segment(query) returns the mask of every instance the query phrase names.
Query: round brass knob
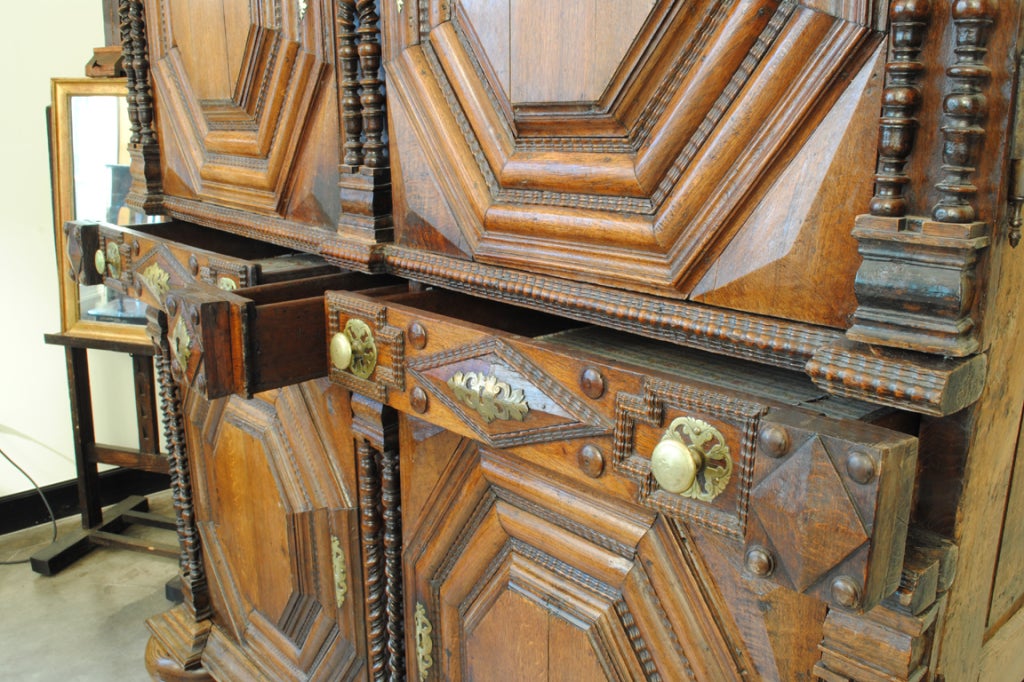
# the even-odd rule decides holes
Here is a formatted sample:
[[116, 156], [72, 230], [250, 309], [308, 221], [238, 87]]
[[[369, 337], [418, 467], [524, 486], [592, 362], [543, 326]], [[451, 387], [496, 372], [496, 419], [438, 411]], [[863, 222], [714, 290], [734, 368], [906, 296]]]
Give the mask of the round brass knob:
[[94, 264], [97, 271], [102, 277], [105, 274], [106, 270], [106, 257], [103, 249], [97, 249], [94, 255]]
[[703, 458], [702, 454], [686, 446], [673, 432], [668, 432], [654, 449], [651, 456], [651, 471], [661, 488], [669, 492], [678, 494], [690, 489], [696, 481], [697, 475], [703, 464]]
[[346, 334], [342, 332], [339, 332], [334, 334], [331, 340], [329, 349], [331, 361], [334, 367], [340, 370], [347, 370], [351, 364], [352, 358], [352, 348], [351, 343]]
[[678, 417], [672, 421], [661, 440], [653, 449], [650, 460], [651, 473], [658, 485], [666, 492], [707, 502], [712, 501], [725, 490], [732, 473], [733, 465], [728, 446], [722, 433], [706, 422], [693, 417]]

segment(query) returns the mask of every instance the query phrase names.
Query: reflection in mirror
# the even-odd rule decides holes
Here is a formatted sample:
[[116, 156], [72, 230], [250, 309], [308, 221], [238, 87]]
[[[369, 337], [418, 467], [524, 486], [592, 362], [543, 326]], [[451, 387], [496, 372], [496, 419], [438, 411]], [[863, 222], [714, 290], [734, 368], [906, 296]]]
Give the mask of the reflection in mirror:
[[130, 179], [127, 145], [131, 133], [123, 79], [86, 80], [78, 79], [55, 79], [53, 85], [54, 182], [58, 257], [62, 279], [61, 291], [65, 330], [74, 329], [77, 333], [110, 335], [111, 330], [102, 323], [145, 325], [145, 304], [123, 296], [103, 285], [80, 285], [67, 279], [66, 266], [63, 261], [65, 250], [62, 227], [66, 221], [79, 220], [129, 225], [159, 221], [125, 205]]
[[[127, 148], [130, 131], [127, 115], [126, 97], [121, 96], [82, 95], [71, 97], [71, 138], [73, 173], [73, 220], [103, 221], [123, 225], [144, 221], [146, 216], [134, 214], [124, 203], [130, 183]], [[145, 325], [145, 304], [122, 296], [102, 285], [79, 285], [79, 319]]]

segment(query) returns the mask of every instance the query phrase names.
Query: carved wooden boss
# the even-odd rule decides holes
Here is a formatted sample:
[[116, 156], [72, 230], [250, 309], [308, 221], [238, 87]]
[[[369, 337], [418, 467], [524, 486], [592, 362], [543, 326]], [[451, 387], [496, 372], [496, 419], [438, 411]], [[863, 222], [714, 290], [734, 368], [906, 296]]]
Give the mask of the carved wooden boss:
[[82, 280], [104, 280], [166, 312], [155, 319], [164, 365], [181, 454], [174, 486], [180, 509], [188, 603], [151, 622], [150, 671], [162, 678], [269, 679], [965, 680], [1024, 670], [1013, 641], [1024, 633], [1024, 541], [1011, 531], [1024, 515], [1024, 480], [1013, 486], [1024, 382], [1013, 362], [1022, 334], [1015, 303], [1021, 287], [1019, 136], [1016, 113], [1021, 2], [910, 0], [385, 0], [120, 0], [132, 123], [133, 203], [174, 219], [158, 230], [72, 224], [71, 261]]

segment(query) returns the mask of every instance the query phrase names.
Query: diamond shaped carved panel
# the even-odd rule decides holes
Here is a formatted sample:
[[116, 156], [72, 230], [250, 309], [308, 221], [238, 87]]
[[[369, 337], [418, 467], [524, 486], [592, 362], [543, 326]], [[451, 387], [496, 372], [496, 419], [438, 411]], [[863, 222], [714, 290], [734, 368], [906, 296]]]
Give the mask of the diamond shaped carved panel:
[[429, 393], [461, 419], [482, 441], [496, 448], [601, 434], [611, 429], [606, 419], [511, 346], [497, 339], [489, 340], [408, 362], [408, 370]]
[[804, 591], [869, 539], [861, 519], [820, 439], [814, 437], [807, 441], [783, 463], [755, 486], [751, 492], [752, 505], [760, 522], [777, 551], [777, 556], [799, 591]]
[[774, 408], [765, 417], [758, 440], [758, 450], [752, 470], [748, 520], [744, 536], [747, 549], [768, 560], [771, 565], [757, 569], [759, 575], [794, 590], [851, 610], [869, 609], [897, 588], [901, 570], [916, 466], [916, 438], [857, 422], [838, 422], [810, 414]]

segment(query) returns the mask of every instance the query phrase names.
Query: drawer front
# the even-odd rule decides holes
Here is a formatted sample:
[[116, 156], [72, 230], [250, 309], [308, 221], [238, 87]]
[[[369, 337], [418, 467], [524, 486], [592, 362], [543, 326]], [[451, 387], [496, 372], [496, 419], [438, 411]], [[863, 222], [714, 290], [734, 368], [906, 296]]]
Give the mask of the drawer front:
[[508, 450], [588, 491], [617, 497], [731, 541], [747, 574], [854, 611], [869, 608], [898, 587], [916, 464], [916, 438], [855, 419], [828, 416], [739, 389], [711, 374], [702, 380], [675, 369], [671, 361], [650, 367], [561, 344], [558, 334], [536, 339], [434, 312], [460, 312], [460, 299], [424, 295], [390, 299], [330, 291], [326, 297], [330, 345], [349, 349], [330, 369], [331, 379], [355, 391], [369, 394], [408, 414], [498, 450]]
[[83, 284], [101, 283], [166, 313], [173, 372], [178, 380], [197, 387], [208, 399], [234, 394], [248, 397], [257, 392], [326, 376], [323, 292], [329, 289], [360, 289], [395, 281], [391, 278], [341, 272], [318, 257], [184, 223], [165, 223], [128, 228], [105, 224], [68, 222], [68, 259], [76, 279]]
[[76, 280], [82, 284], [105, 283], [121, 293], [162, 308], [165, 296], [172, 289], [196, 283], [230, 291], [274, 281], [283, 281], [325, 274], [335, 270], [318, 257], [293, 253], [279, 247], [225, 234], [184, 223], [166, 223], [136, 226], [132, 228], [103, 224], [74, 222], [67, 225], [68, 249], [67, 257]]
[[207, 398], [214, 398], [234, 394], [249, 397], [260, 392], [327, 375], [324, 294], [326, 290], [341, 287], [354, 290], [371, 288], [392, 280], [358, 273], [336, 273], [229, 291], [209, 286], [193, 285], [170, 291], [165, 298], [173, 372], [177, 379], [198, 388]]

